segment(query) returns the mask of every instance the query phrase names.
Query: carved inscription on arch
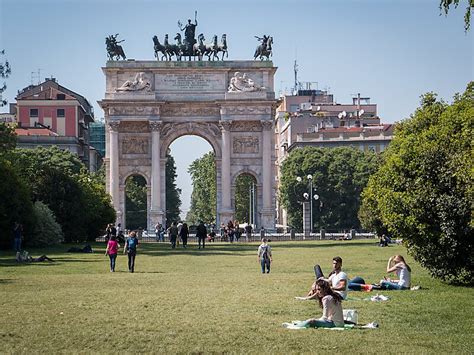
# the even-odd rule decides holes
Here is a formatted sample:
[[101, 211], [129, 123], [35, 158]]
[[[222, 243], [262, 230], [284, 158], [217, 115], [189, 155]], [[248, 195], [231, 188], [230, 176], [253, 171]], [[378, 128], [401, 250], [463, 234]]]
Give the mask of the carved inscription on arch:
[[240, 154], [258, 154], [259, 152], [259, 141], [258, 137], [252, 136], [241, 136], [237, 137], [233, 137], [233, 153]]
[[120, 131], [123, 132], [148, 132], [148, 122], [146, 121], [132, 122], [124, 121], [126, 122], [121, 122]]

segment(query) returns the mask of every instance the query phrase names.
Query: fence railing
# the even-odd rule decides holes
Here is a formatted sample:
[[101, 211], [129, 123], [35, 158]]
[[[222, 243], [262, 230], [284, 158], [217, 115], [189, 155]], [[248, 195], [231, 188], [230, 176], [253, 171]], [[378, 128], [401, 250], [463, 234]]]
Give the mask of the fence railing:
[[[327, 232], [323, 233], [323, 237], [321, 237], [321, 233], [310, 233], [310, 235], [305, 237], [304, 233], [278, 233], [265, 231], [264, 236], [259, 233], [253, 233], [248, 239], [243, 233], [237, 242], [251, 242], [260, 241], [262, 237], [264, 237], [272, 241], [288, 241], [293, 240], [297, 241], [310, 240], [343, 240], [347, 234], [343, 232]], [[356, 232], [351, 239], [367, 239], [376, 237], [374, 233], [366, 232]], [[143, 242], [157, 242], [157, 236], [153, 233], [149, 234], [145, 233], [140, 239]], [[96, 239], [97, 242], [105, 242], [106, 240], [105, 235]], [[188, 240], [191, 241], [197, 240], [195, 234], [190, 234]], [[222, 240], [219, 234], [215, 236], [215, 241], [221, 241], [228, 242], [228, 240]], [[169, 237], [165, 233], [164, 242], [169, 242]]]

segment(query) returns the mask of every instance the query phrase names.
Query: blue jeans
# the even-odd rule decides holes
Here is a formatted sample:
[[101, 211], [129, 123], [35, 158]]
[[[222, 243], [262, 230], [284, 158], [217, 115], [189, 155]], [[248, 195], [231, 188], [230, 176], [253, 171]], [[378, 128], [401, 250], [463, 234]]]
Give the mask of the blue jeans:
[[381, 289], [388, 290], [407, 290], [410, 288], [401, 286], [396, 283], [388, 281], [382, 281], [381, 285]]
[[365, 284], [365, 280], [362, 278], [358, 276], [349, 281], [348, 286], [348, 290], [359, 291], [363, 290], [362, 289], [362, 286], [360, 286]]
[[130, 250], [126, 253], [128, 253], [128, 266], [129, 272], [134, 272], [135, 261], [136, 255], [136, 250]]
[[335, 326], [334, 322], [332, 321], [328, 321], [316, 319], [308, 321], [308, 325], [311, 327], [322, 328], [334, 328]]
[[109, 254], [110, 262], [110, 268], [113, 273], [115, 270], [115, 266], [117, 255], [118, 254]]
[[21, 252], [21, 238], [15, 238], [14, 240], [13, 247], [16, 252]]
[[268, 274], [270, 271], [270, 266], [271, 264], [270, 259], [266, 258], [263, 258], [260, 260], [262, 273], [265, 273], [265, 269], [266, 271]]

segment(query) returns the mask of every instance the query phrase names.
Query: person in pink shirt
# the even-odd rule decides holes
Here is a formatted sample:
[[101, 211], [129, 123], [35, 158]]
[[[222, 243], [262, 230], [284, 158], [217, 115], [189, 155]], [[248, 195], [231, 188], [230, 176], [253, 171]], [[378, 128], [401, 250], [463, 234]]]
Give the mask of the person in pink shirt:
[[110, 259], [110, 270], [111, 272], [115, 272], [115, 266], [118, 250], [120, 246], [116, 239], [116, 236], [112, 235], [109, 240], [107, 246], [106, 250], [105, 255], [108, 255]]

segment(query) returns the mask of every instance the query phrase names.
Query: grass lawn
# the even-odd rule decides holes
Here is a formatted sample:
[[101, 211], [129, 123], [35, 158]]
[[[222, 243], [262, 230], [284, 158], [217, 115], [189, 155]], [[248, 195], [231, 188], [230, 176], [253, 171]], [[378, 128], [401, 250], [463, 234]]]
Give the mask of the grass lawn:
[[313, 280], [313, 266], [317, 261], [328, 273], [333, 255], [343, 257], [343, 268], [350, 277], [361, 275], [369, 282], [378, 282], [384, 274], [387, 259], [394, 254], [407, 255], [402, 246], [377, 247], [372, 239], [352, 241], [324, 241], [274, 242], [272, 273], [261, 275], [256, 257], [257, 243], [243, 244], [211, 243], [199, 251], [193, 241], [187, 250], [170, 250], [169, 245], [152, 243], [140, 245], [135, 274], [126, 273], [126, 256], [119, 254], [116, 273], [109, 273], [108, 258], [104, 256], [105, 244], [95, 244], [93, 254], [71, 254], [65, 252], [69, 246], [29, 251], [34, 256], [45, 254], [55, 259], [56, 263], [16, 264], [12, 252], [0, 252], [0, 299], [2, 311], [0, 317], [0, 352], [33, 352], [37, 353], [90, 352], [227, 353], [323, 353], [329, 351], [339, 353], [471, 353], [474, 349], [473, 288], [448, 286], [434, 279], [410, 258], [406, 258], [412, 269], [412, 283], [423, 287], [417, 291], [381, 291], [391, 299], [380, 303], [362, 300], [375, 293], [349, 292], [350, 300], [344, 302], [343, 307], [358, 310], [360, 323], [379, 322], [379, 329], [358, 329], [339, 331], [319, 329], [289, 330], [282, 327], [282, 323], [322, 315], [315, 301], [297, 301], [293, 297], [305, 295]]

